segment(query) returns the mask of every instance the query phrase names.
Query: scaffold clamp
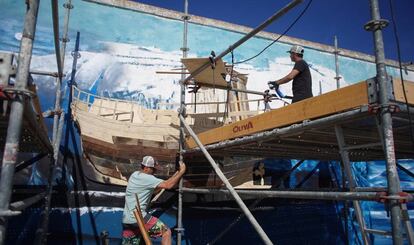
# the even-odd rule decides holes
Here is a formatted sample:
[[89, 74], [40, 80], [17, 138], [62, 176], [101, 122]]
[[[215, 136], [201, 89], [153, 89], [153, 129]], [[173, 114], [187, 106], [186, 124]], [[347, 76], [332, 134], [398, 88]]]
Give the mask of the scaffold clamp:
[[8, 87], [3, 89], [3, 92], [7, 94], [18, 94], [23, 95], [27, 97], [33, 98], [36, 97], [36, 94], [29, 90], [25, 89], [21, 89], [13, 87]]
[[409, 202], [409, 201], [413, 200], [413, 196], [411, 194], [404, 192], [399, 192], [395, 195], [388, 195], [388, 193], [386, 192], [378, 192], [377, 195], [377, 201], [383, 203], [385, 203], [389, 201], [390, 200], [397, 200], [400, 204], [404, 204]]
[[185, 230], [185, 228], [181, 227], [183, 228], [179, 228], [177, 227], [173, 229], [178, 233], [183, 233]]

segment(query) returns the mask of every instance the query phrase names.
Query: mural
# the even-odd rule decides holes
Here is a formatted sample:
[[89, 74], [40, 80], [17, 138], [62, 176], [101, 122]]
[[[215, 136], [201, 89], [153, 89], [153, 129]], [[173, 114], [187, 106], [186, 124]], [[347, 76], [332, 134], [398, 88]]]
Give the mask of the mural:
[[[70, 19], [69, 32], [70, 41], [66, 49], [64, 69], [67, 80], [70, 76], [72, 61], [71, 52], [74, 48], [76, 32], [80, 32], [81, 38], [80, 43], [81, 57], [78, 61], [76, 81], [81, 89], [94, 90], [97, 94], [115, 98], [129, 99], [154, 110], [160, 102], [179, 103], [179, 75], [166, 75], [156, 74], [156, 71], [165, 71], [181, 67], [182, 21], [164, 18], [144, 13], [75, 0]], [[290, 44], [276, 43], [260, 56], [253, 60], [236, 66], [239, 72], [249, 74], [247, 89], [261, 91], [267, 90], [267, 81], [280, 78], [289, 72], [294, 66], [286, 52], [290, 48]], [[189, 57], [207, 57], [213, 49], [218, 54], [244, 35], [230, 30], [190, 23], [188, 33]], [[49, 2], [41, 1], [31, 69], [52, 72], [57, 71], [54, 51], [51, 6]], [[24, 1], [0, 0], [0, 51], [5, 51], [18, 53], [22, 34], [25, 9]], [[336, 89], [334, 55], [305, 46], [305, 60], [310, 64], [313, 82], [313, 94], [316, 95]], [[375, 64], [347, 57], [339, 57], [341, 87], [376, 76]], [[361, 164], [354, 166], [363, 178], [358, 179], [359, 184], [367, 186], [385, 182], [383, 163]], [[55, 78], [40, 76], [34, 76], [39, 92], [43, 111], [53, 107], [55, 90]], [[258, 53], [273, 40], [257, 37], [250, 40], [234, 51], [235, 62], [241, 61]], [[283, 94], [291, 95], [291, 84], [281, 85]], [[408, 188], [413, 185], [408, 176], [402, 176], [403, 185]], [[399, 76], [399, 69], [388, 67], [389, 75]], [[406, 79], [414, 81], [414, 72], [408, 71], [403, 74]], [[63, 18], [65, 10], [62, 6], [59, 10], [61, 16], [60, 23], [64, 22]], [[312, 169], [315, 164], [310, 162], [302, 168]], [[223, 60], [231, 64], [231, 58], [228, 54]], [[385, 212], [377, 213], [381, 219], [385, 216]], [[402, 162], [407, 167], [412, 161]], [[249, 96], [252, 100], [259, 97]], [[281, 105], [274, 103], [273, 108]]]

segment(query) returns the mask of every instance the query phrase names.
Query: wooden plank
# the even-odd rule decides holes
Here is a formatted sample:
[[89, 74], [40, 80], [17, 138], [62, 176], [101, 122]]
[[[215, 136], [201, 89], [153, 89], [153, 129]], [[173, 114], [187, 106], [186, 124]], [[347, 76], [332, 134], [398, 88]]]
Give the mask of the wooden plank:
[[170, 142], [172, 141], [167, 141], [163, 142], [147, 140], [132, 138], [116, 136], [113, 136], [113, 138], [114, 144], [121, 145], [124, 147], [123, 145], [131, 146], [135, 146], [152, 147], [162, 149], [167, 149], [178, 150], [179, 146], [178, 141]]
[[[216, 65], [214, 71], [211, 66], [210, 66], [194, 77], [198, 84], [208, 87], [227, 88], [227, 83], [223, 78], [222, 74], [226, 74], [225, 67], [223, 61], [220, 59], [216, 61]], [[182, 62], [186, 67], [190, 73], [192, 73], [207, 62], [209, 62], [209, 58], [187, 58], [182, 60]]]
[[[218, 113], [187, 113], [187, 117], [188, 116], [192, 118], [204, 118], [217, 117], [221, 117], [225, 116], [225, 114], [224, 112], [220, 112]], [[228, 113], [228, 116], [232, 117], [233, 116], [251, 116], [259, 114], [264, 111], [234, 111]]]
[[135, 192], [136, 203], [137, 202], [135, 209], [133, 211], [135, 217], [141, 234], [144, 240], [145, 244], [146, 245], [152, 245], [148, 232], [146, 229], [144, 219], [142, 216], [142, 212], [140, 206], [138, 196]]
[[[395, 100], [399, 102], [406, 103], [401, 81], [402, 80], [397, 79], [393, 79], [393, 85]], [[404, 80], [405, 94], [407, 96], [407, 100], [410, 105], [414, 105], [414, 82]]]
[[145, 147], [141, 145], [131, 145], [117, 144], [113, 144], [90, 137], [83, 135], [82, 138], [83, 148], [86, 155], [89, 151], [99, 153], [102, 155], [124, 159], [142, 159], [143, 156], [148, 155], [152, 155], [161, 161], [171, 161], [175, 160], [175, 155], [178, 149], [166, 149], [155, 147]]
[[[311, 98], [249, 118], [214, 129], [208, 130], [197, 135], [204, 145], [251, 134], [300, 122], [309, 119], [313, 119], [347, 110], [368, 104], [367, 83], [364, 81], [359, 83], [352, 85], [315, 97]], [[186, 143], [189, 148], [193, 148], [197, 145], [192, 138], [187, 138]]]

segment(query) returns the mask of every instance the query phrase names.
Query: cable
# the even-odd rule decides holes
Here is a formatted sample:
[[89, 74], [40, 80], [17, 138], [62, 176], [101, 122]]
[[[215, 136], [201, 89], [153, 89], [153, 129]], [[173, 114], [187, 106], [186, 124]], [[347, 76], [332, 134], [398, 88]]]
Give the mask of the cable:
[[240, 61], [238, 62], [233, 63], [235, 64], [239, 64], [244, 63], [253, 59], [257, 57], [262, 54], [262, 53], [276, 42], [288, 32], [304, 14], [306, 12], [313, 0], [310, 0], [307, 5], [304, 9], [294, 21], [278, 38], [273, 41], [257, 54], [245, 60]]
[[407, 107], [407, 113], [409, 121], [409, 127], [411, 139], [414, 149], [414, 135], [413, 131], [411, 115], [410, 114], [409, 105], [406, 93], [404, 81], [403, 76], [402, 66], [401, 59], [401, 55], [399, 38], [394, 14], [394, 9], [393, 5], [392, 0], [389, 0], [390, 11], [391, 13], [391, 18], [393, 26], [393, 30], [395, 38], [397, 50], [397, 54], [398, 58], [400, 75], [402, 86], [405, 102], [405, 103]]

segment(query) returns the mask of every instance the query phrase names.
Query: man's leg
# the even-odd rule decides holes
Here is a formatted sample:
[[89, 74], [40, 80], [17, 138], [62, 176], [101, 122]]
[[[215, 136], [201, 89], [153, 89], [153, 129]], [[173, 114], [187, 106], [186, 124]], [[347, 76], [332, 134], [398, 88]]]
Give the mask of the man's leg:
[[171, 230], [169, 228], [165, 228], [167, 229], [163, 231], [162, 235], [162, 239], [161, 244], [164, 245], [170, 245], [172, 244], [171, 237]]
[[161, 245], [171, 245], [172, 241], [171, 240], [171, 231], [162, 221], [157, 218], [153, 216], [152, 216], [148, 222], [147, 222], [146, 226], [150, 227], [149, 230], [149, 235], [152, 237], [162, 237]]

